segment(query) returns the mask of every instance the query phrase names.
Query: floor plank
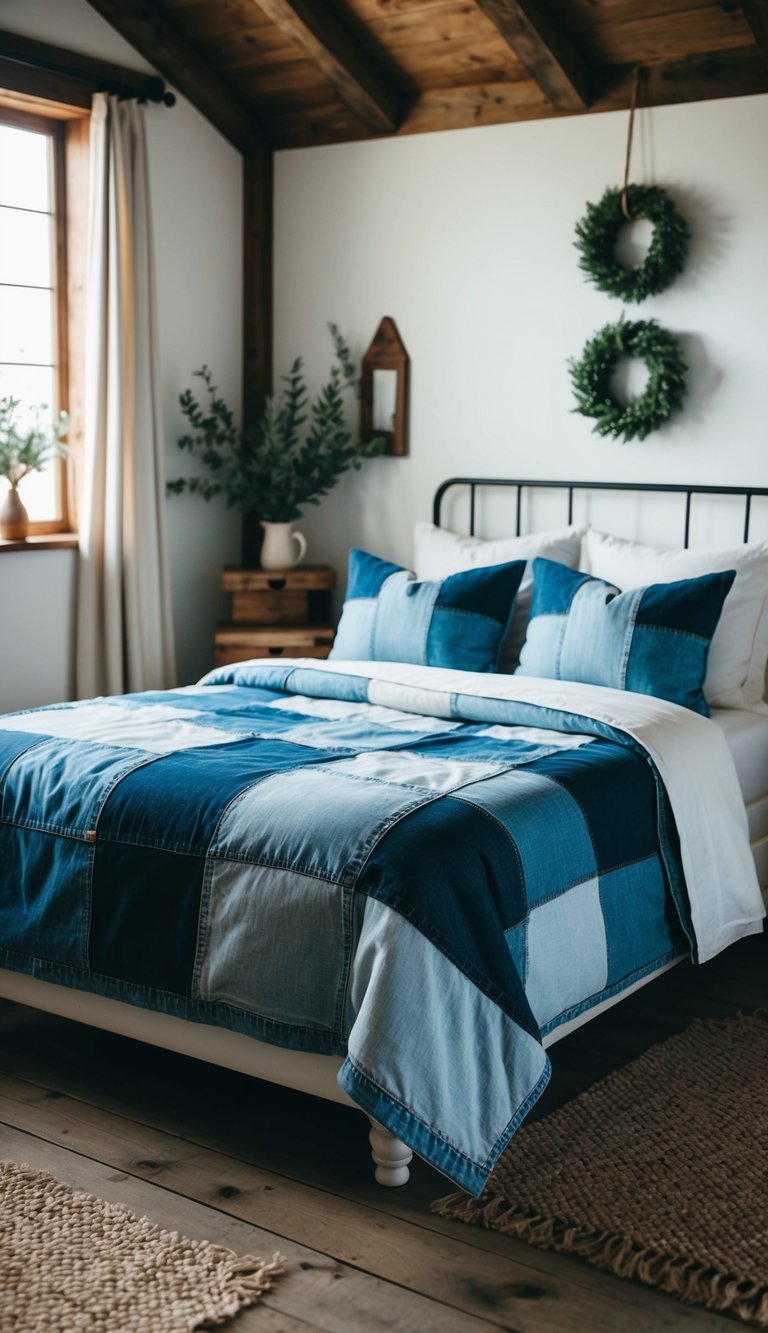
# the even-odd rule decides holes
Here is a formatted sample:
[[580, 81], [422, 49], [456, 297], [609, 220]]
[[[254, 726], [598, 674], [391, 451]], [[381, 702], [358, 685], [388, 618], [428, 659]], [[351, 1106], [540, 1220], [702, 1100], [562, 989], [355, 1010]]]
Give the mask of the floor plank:
[[477, 1319], [338, 1262], [324, 1254], [232, 1216], [220, 1209], [205, 1205], [87, 1155], [80, 1154], [4, 1125], [0, 1131], [0, 1147], [4, 1155], [51, 1172], [67, 1183], [112, 1202], [119, 1202], [168, 1229], [179, 1230], [192, 1239], [206, 1239], [241, 1252], [271, 1256], [280, 1251], [286, 1262], [286, 1273], [263, 1299], [263, 1304], [283, 1315], [306, 1322], [311, 1328], [336, 1333], [360, 1333], [360, 1329], [396, 1328], [418, 1333], [434, 1329], [436, 1333], [488, 1333], [507, 1327], [488, 1318]]
[[[274, 1244], [292, 1241], [311, 1246], [334, 1260], [382, 1278], [465, 1313], [468, 1329], [490, 1317], [501, 1325], [528, 1333], [546, 1326], [554, 1332], [588, 1325], [595, 1330], [620, 1328], [627, 1317], [653, 1319], [652, 1327], [679, 1328], [678, 1309], [644, 1289], [603, 1278], [603, 1288], [570, 1280], [568, 1270], [546, 1276], [506, 1253], [480, 1252], [464, 1238], [475, 1234], [465, 1227], [435, 1234], [428, 1214], [422, 1226], [280, 1176], [66, 1096], [51, 1097], [43, 1088], [0, 1074], [0, 1135], [22, 1129], [51, 1145], [87, 1156], [128, 1176], [153, 1184], [271, 1232]], [[530, 1257], [529, 1247], [520, 1247], [524, 1260]], [[592, 1272], [579, 1264], [577, 1273]]]
[[[207, 1238], [218, 1240], [235, 1223], [292, 1255], [298, 1281], [311, 1274], [309, 1303], [270, 1305], [270, 1328], [409, 1329], [506, 1329], [524, 1333], [636, 1333], [691, 1329], [699, 1333], [722, 1333], [735, 1327], [731, 1319], [688, 1307], [633, 1282], [623, 1282], [572, 1258], [534, 1249], [514, 1239], [439, 1218], [429, 1212], [429, 1202], [450, 1188], [442, 1177], [419, 1161], [406, 1188], [386, 1191], [372, 1183], [364, 1119], [358, 1112], [14, 1005], [0, 1003], [0, 1148], [7, 1156], [21, 1133], [40, 1155], [55, 1154], [64, 1180], [88, 1169], [113, 1183], [124, 1202], [131, 1190], [157, 1202], [168, 1224], [149, 1203], [141, 1207], [162, 1224], [187, 1229], [179, 1218], [191, 1207]], [[544, 1114], [699, 1015], [723, 1016], [768, 1003], [768, 953], [765, 936], [743, 941], [700, 969], [681, 965], [552, 1048], [555, 1075], [535, 1114]], [[302, 1269], [304, 1261], [345, 1278], [318, 1279], [315, 1267]], [[316, 1258], [296, 1259], [305, 1250]]]

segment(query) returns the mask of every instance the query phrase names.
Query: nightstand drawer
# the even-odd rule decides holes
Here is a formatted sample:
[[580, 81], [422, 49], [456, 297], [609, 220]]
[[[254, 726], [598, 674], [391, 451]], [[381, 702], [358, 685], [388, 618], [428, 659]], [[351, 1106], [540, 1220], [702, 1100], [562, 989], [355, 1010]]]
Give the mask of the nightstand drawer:
[[222, 588], [228, 592], [269, 592], [321, 590], [331, 591], [335, 585], [335, 573], [329, 566], [296, 566], [287, 570], [266, 570], [258, 568], [226, 567], [222, 575]]
[[305, 657], [322, 659], [327, 657], [332, 646], [335, 632], [332, 626], [273, 627], [226, 624], [218, 627], [215, 640], [215, 665], [219, 666], [255, 658]]
[[224, 568], [221, 585], [230, 598], [230, 620], [233, 625], [264, 626], [326, 626], [331, 616], [331, 597], [335, 582], [335, 572], [327, 566], [300, 566], [285, 570], [270, 570], [243, 568]]
[[240, 624], [284, 625], [306, 625], [310, 618], [309, 592], [286, 590], [282, 592], [232, 592], [231, 597], [231, 617], [233, 622]]

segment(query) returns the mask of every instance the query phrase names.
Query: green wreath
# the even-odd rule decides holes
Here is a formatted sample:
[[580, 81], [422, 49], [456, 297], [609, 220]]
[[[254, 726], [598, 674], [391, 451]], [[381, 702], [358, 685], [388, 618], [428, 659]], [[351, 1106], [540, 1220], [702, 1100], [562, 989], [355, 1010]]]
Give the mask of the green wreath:
[[629, 185], [627, 189], [627, 204], [632, 220], [647, 218], [654, 228], [649, 250], [643, 263], [634, 268], [626, 268], [616, 260], [615, 249], [619, 233], [628, 221], [621, 207], [622, 190], [608, 189], [598, 204], [587, 204], [587, 213], [576, 226], [577, 239], [575, 243], [581, 257], [579, 263], [582, 270], [598, 289], [621, 300], [639, 302], [666, 289], [684, 267], [690, 239], [690, 229], [661, 188]]
[[[588, 341], [579, 360], [570, 359], [569, 366], [577, 403], [575, 411], [596, 420], [592, 431], [604, 436], [609, 435], [626, 442], [634, 438], [642, 440], [665, 423], [674, 410], [680, 407], [684, 396], [686, 367], [676, 338], [654, 320], [630, 322], [622, 319], [618, 323], [606, 325]], [[613, 395], [611, 382], [618, 363], [626, 355], [644, 360], [649, 372], [649, 378], [644, 392], [625, 405], [620, 404]]]

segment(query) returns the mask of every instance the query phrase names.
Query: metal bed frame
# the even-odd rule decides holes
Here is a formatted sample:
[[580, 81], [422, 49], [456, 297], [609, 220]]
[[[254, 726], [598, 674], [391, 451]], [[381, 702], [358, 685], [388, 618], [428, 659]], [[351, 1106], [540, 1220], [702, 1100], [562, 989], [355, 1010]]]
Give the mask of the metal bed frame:
[[469, 487], [469, 535], [475, 535], [476, 517], [476, 493], [478, 489], [516, 488], [516, 514], [515, 535], [521, 535], [523, 491], [544, 490], [561, 490], [567, 493], [567, 523], [572, 524], [574, 492], [615, 492], [681, 494], [685, 496], [684, 521], [684, 547], [689, 547], [692, 496], [728, 496], [740, 498], [745, 502], [743, 533], [744, 543], [749, 540], [752, 505], [753, 497], [768, 497], [768, 487], [754, 487], [622, 482], [593, 482], [589, 481], [508, 479], [459, 476], [447, 479], [438, 488], [433, 499], [433, 522], [439, 528], [443, 498], [448, 490], [455, 487]]

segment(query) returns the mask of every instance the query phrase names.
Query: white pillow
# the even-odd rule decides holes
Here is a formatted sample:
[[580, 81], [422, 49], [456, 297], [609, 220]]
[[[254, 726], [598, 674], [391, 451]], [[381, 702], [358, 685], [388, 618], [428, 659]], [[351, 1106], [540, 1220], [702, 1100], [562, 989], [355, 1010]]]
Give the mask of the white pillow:
[[518, 663], [530, 613], [532, 582], [531, 561], [538, 556], [559, 562], [573, 569], [578, 568], [582, 539], [587, 526], [577, 525], [518, 537], [487, 540], [461, 535], [426, 522], [416, 522], [414, 532], [414, 568], [417, 579], [435, 581], [465, 570], [523, 559], [529, 561], [517, 594], [512, 621], [501, 650], [499, 671], [512, 672]]
[[662, 548], [630, 541], [590, 529], [584, 536], [581, 569], [617, 585], [622, 591], [654, 583], [678, 581], [712, 572], [735, 569], [736, 578], [726, 599], [711, 645], [704, 687], [705, 696], [710, 706], [768, 711], [763, 701], [768, 650], [768, 542], [745, 544], [731, 548]]

